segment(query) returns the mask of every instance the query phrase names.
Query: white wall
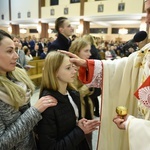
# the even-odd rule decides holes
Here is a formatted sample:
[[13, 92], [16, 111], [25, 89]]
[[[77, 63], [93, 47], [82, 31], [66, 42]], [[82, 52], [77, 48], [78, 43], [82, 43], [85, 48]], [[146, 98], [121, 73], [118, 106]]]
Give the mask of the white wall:
[[39, 13], [38, 8], [39, 8], [38, 1], [39, 0], [11, 0], [11, 7], [12, 21], [19, 20], [18, 17], [18, 12], [22, 13], [21, 14], [21, 18], [19, 19], [23, 20], [21, 19], [25, 20], [30, 18], [27, 17], [27, 12], [29, 11], [31, 12], [31, 16], [30, 19], [35, 19], [33, 18], [37, 19], [38, 17], [38, 11]]
[[[0, 21], [8, 21], [9, 19], [9, 0], [0, 0]], [[4, 20], [1, 20], [1, 15], [4, 14]]]
[[[59, 5], [54, 6], [50, 6], [42, 7], [42, 11], [41, 9], [42, 14], [41, 17], [44, 18], [53, 18], [57, 19], [55, 18], [62, 16], [71, 17], [80, 16], [80, 3], [73, 4], [69, 4], [67, 5], [64, 3]], [[66, 8], [67, 6], [69, 10], [67, 15], [64, 14], [64, 8]], [[55, 15], [51, 16], [53, 15], [50, 15], [50, 10], [53, 9], [55, 10]]]
[[[129, 14], [129, 15], [131, 14], [142, 13], [143, 9], [143, 0], [126, 0], [122, 1], [124, 4], [125, 2], [125, 10], [123, 11], [118, 11], [118, 4], [122, 2], [120, 1], [122, 0], [116, 0], [98, 1], [88, 0], [88, 2], [85, 2], [85, 8], [84, 15], [87, 16], [91, 16], [92, 18], [92, 15], [102, 15], [100, 16], [107, 15], [112, 15], [127, 14], [125, 15]], [[104, 11], [102, 13], [97, 11], [98, 10], [98, 6], [99, 4], [103, 4], [104, 6]]]

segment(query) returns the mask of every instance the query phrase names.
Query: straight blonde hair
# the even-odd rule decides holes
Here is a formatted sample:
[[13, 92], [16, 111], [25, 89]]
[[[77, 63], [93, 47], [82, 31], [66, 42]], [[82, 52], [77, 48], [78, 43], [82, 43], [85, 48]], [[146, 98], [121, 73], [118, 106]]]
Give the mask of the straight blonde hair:
[[[56, 51], [53, 51], [49, 53], [48, 54], [46, 57], [44, 64], [42, 79], [40, 91], [40, 97], [41, 95], [43, 90], [46, 89], [51, 89], [55, 91], [58, 91], [59, 87], [58, 80], [56, 76], [56, 74], [60, 67], [63, 62], [64, 58], [64, 57], [68, 57], [68, 56], [60, 52]], [[76, 89], [71, 85], [73, 84], [68, 84], [68, 87], [72, 89]]]

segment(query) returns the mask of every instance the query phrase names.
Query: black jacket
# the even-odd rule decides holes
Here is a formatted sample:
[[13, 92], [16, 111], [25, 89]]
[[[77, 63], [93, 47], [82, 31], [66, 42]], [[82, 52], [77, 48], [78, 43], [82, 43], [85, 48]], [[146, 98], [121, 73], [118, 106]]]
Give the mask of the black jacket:
[[66, 37], [59, 33], [57, 39], [52, 42], [48, 50], [48, 52], [55, 50], [59, 50], [57, 49], [61, 50], [64, 50], [68, 51], [71, 44], [71, 40], [68, 40]]
[[36, 52], [38, 57], [39, 55], [40, 57], [40, 54], [38, 50], [37, 51], [33, 50], [32, 49], [31, 54], [33, 57], [36, 57]]
[[91, 54], [90, 59], [96, 59], [100, 60], [100, 58], [101, 60], [100, 55], [97, 48], [93, 45], [91, 45]]
[[[39, 138], [39, 146], [40, 150], [89, 150], [89, 147], [85, 138], [85, 135], [83, 131], [77, 126], [76, 125], [76, 118], [74, 110], [69, 100], [67, 95], [63, 95], [60, 93], [56, 91], [48, 90], [44, 90], [41, 96], [50, 95], [51, 95], [57, 99], [58, 103], [55, 107], [50, 107], [43, 112], [42, 115], [43, 119], [39, 122], [37, 127], [37, 131]], [[80, 103], [79, 94], [75, 91], [69, 91], [70, 94], [77, 106], [79, 110], [79, 115], [81, 111], [80, 107]]]

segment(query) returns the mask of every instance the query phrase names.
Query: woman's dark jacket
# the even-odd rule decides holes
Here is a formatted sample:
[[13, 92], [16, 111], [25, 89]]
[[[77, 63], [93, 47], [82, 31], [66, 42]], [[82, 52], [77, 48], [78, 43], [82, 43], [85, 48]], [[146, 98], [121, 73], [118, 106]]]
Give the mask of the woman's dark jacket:
[[[48, 90], [44, 90], [41, 96], [50, 95], [56, 98], [58, 102], [57, 106], [47, 108], [42, 114], [43, 119], [38, 123], [37, 130], [38, 135], [39, 139], [39, 146], [40, 150], [89, 150], [89, 147], [85, 138], [85, 134], [84, 133], [76, 124], [76, 118], [74, 110], [69, 100], [67, 95], [63, 95], [57, 91]], [[70, 94], [73, 99], [79, 110], [79, 114], [81, 114], [80, 104], [79, 93], [75, 91], [69, 91]]]

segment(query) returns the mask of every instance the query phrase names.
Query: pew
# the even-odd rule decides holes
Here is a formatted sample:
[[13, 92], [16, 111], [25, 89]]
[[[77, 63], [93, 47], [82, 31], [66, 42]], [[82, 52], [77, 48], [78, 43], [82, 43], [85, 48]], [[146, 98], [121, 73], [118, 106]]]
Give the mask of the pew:
[[39, 85], [41, 81], [42, 74], [42, 70], [44, 65], [44, 59], [41, 59], [37, 60], [33, 60], [28, 62], [28, 65], [31, 66], [29, 70], [28, 69], [27, 73], [29, 76], [32, 81], [33, 79], [33, 82], [37, 85], [38, 84]]

